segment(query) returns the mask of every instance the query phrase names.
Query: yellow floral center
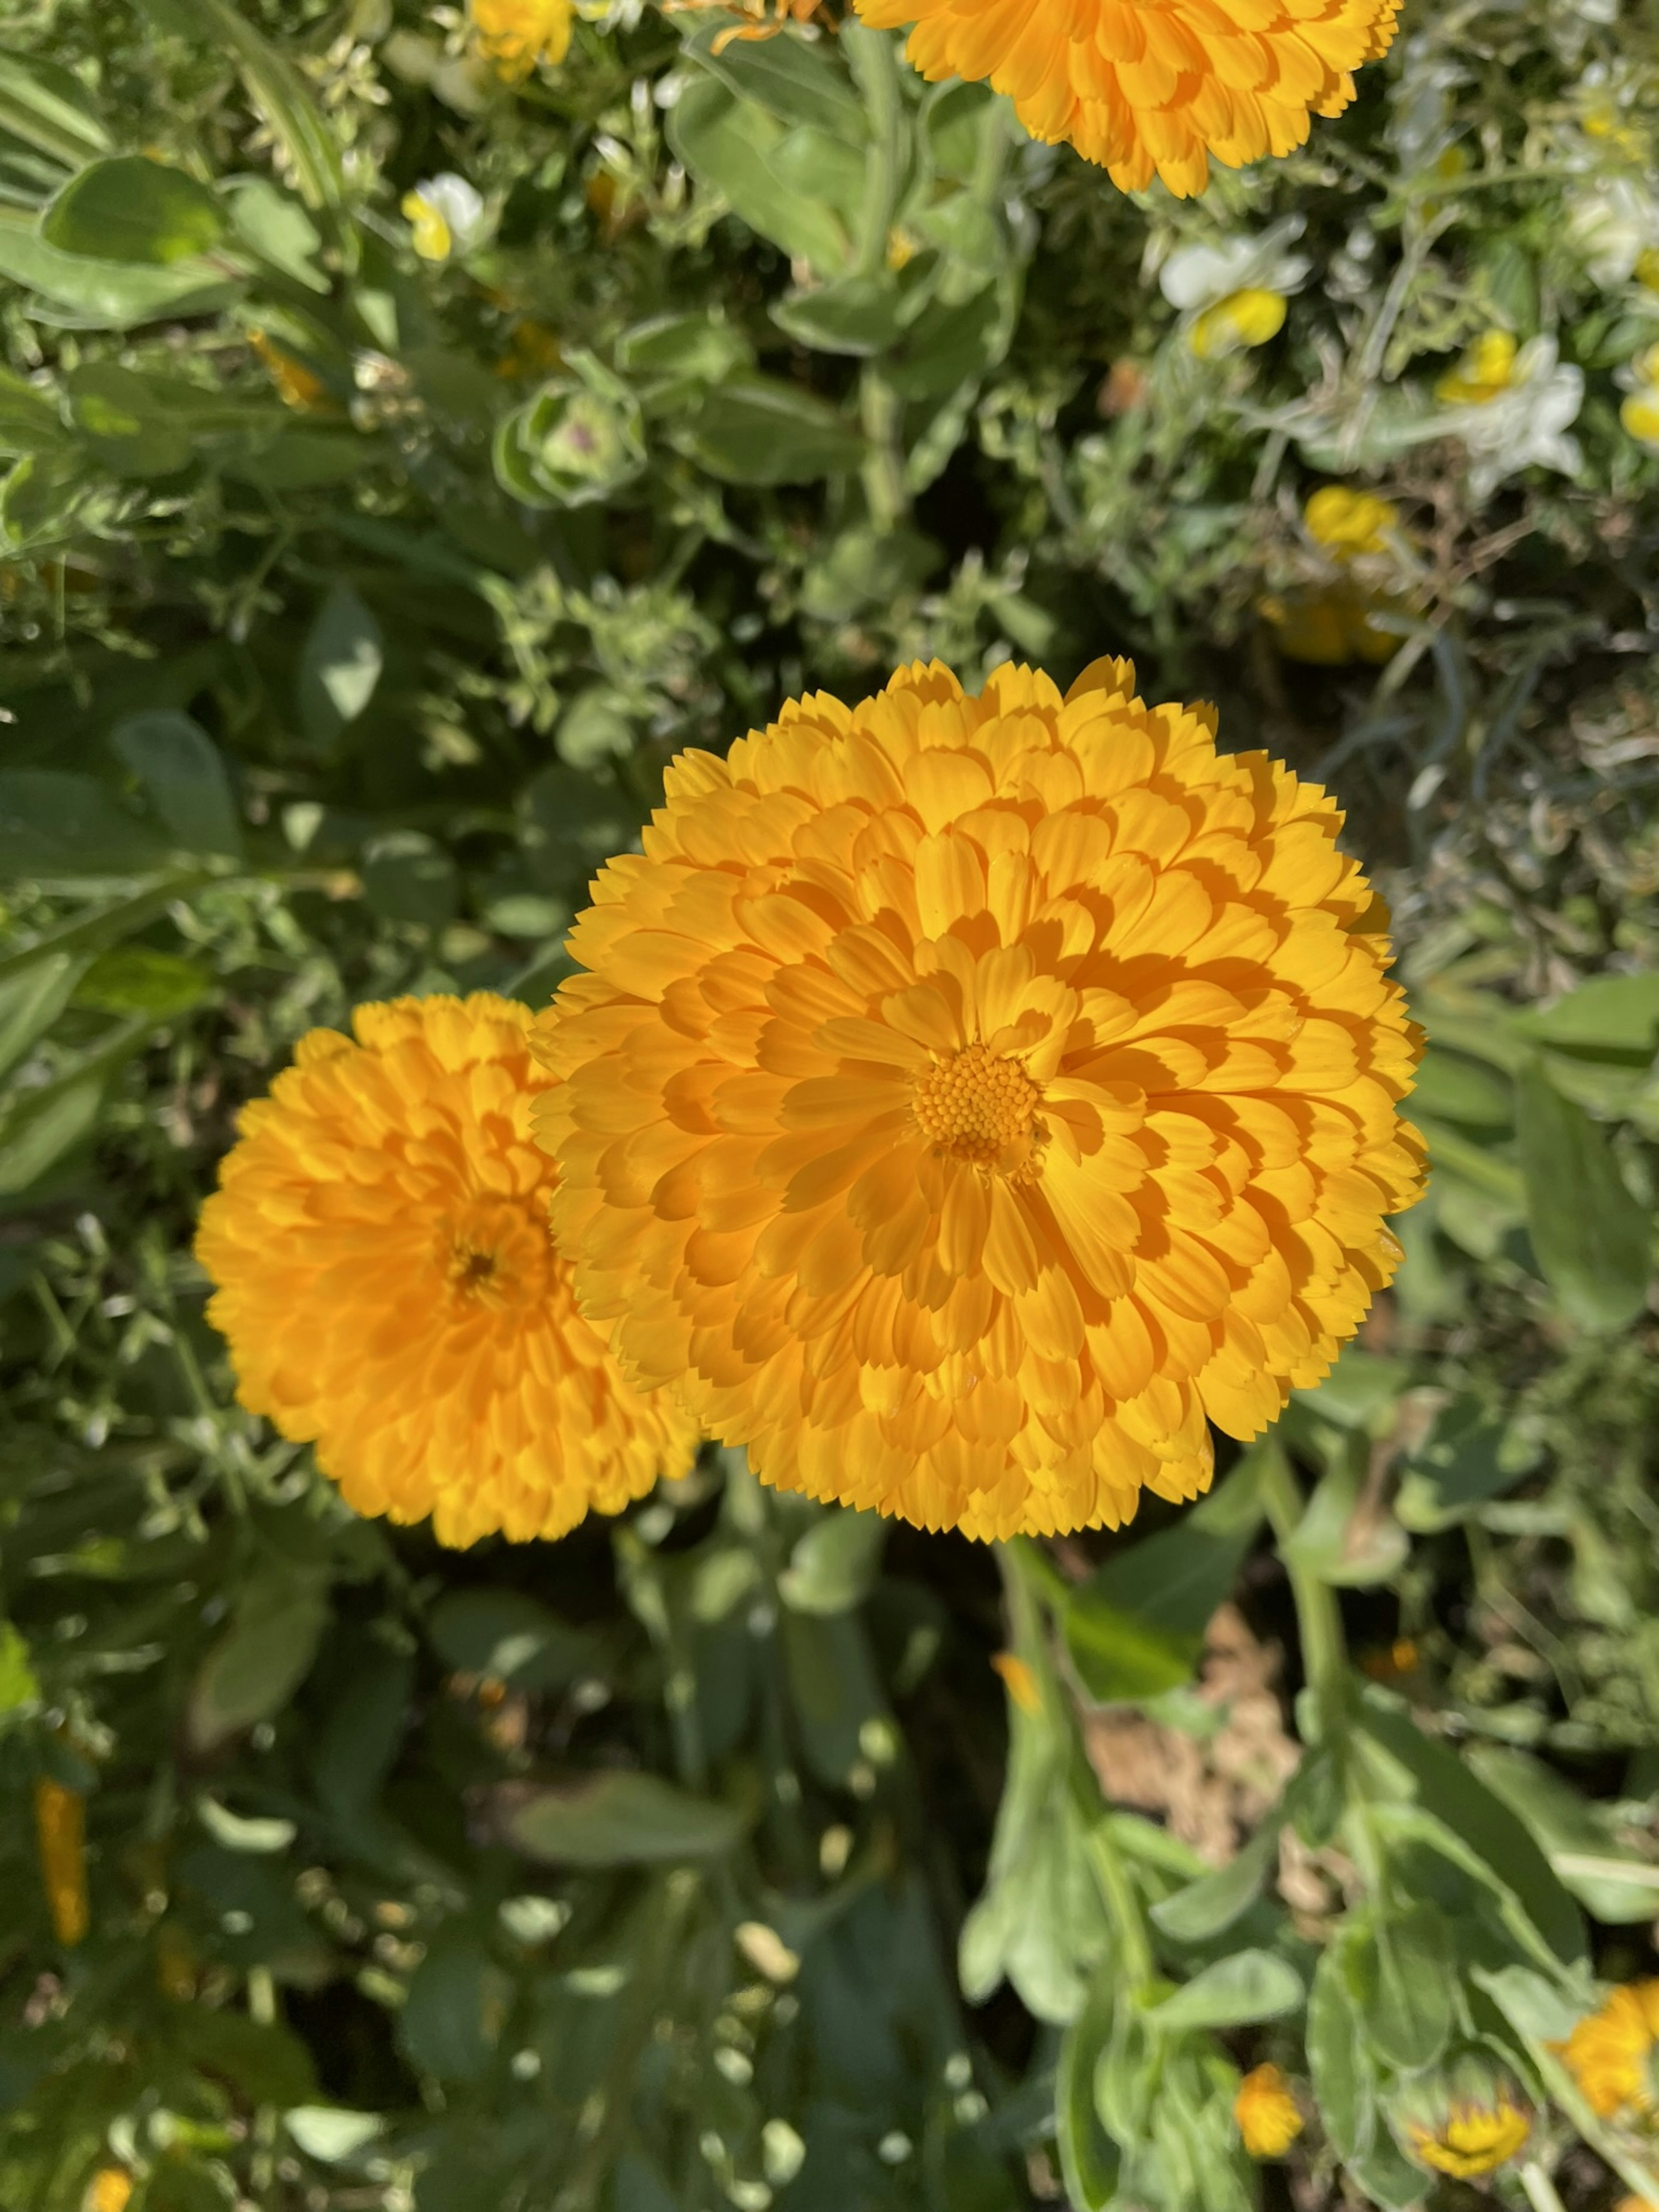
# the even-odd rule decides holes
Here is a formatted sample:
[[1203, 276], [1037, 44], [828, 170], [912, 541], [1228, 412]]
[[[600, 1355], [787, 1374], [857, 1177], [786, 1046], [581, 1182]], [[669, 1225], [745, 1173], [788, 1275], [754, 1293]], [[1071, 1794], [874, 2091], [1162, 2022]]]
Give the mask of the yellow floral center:
[[1267, 343], [1281, 331], [1286, 317], [1287, 301], [1284, 295], [1264, 288], [1248, 288], [1231, 294], [1200, 315], [1189, 335], [1192, 351], [1200, 358], [1218, 357], [1240, 348], [1253, 348]]
[[550, 1246], [546, 1224], [520, 1205], [502, 1200], [479, 1200], [460, 1218], [447, 1222], [441, 1233], [440, 1257], [453, 1296], [459, 1304], [482, 1305], [502, 1313], [520, 1310], [544, 1294]]
[[917, 1121], [929, 1143], [951, 1158], [978, 1165], [1000, 1165], [1007, 1172], [1022, 1164], [1027, 1153], [1041, 1091], [1018, 1058], [994, 1054], [977, 1041], [937, 1064], [917, 1081], [913, 1103]]
[[1626, 432], [1640, 443], [1659, 449], [1659, 386], [1644, 388], [1629, 395], [1621, 404], [1620, 419]]

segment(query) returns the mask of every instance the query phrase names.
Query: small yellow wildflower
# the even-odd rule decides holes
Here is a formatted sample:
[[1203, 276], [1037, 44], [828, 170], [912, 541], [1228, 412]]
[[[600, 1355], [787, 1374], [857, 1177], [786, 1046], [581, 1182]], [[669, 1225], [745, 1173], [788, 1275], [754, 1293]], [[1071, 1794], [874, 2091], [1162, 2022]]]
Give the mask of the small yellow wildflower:
[[79, 1944], [88, 1933], [89, 1917], [84, 1845], [84, 1798], [81, 1793], [44, 1777], [35, 1782], [34, 1802], [40, 1863], [54, 1931], [60, 1943], [70, 1948]]
[[991, 1664], [1002, 1680], [1015, 1705], [1029, 1716], [1036, 1716], [1042, 1711], [1042, 1696], [1036, 1675], [1029, 1663], [1012, 1652], [1004, 1650], [993, 1655]]
[[1386, 662], [1400, 648], [1403, 638], [1374, 623], [1368, 602], [1349, 584], [1342, 583], [1321, 590], [1270, 596], [1261, 603], [1261, 611], [1274, 631], [1274, 641], [1284, 657], [1308, 665], [1337, 666], [1358, 659], [1374, 665]]
[[1655, 450], [1659, 450], [1659, 387], [1647, 386], [1629, 393], [1620, 406], [1620, 421], [1627, 434], [1638, 442]]
[[1531, 2116], [1505, 2094], [1500, 2093], [1492, 2104], [1453, 2101], [1437, 2126], [1413, 2125], [1407, 2130], [1411, 2153], [1426, 2167], [1455, 2179], [1469, 2179], [1489, 2174], [1518, 2154], [1531, 2136]]
[[1644, 250], [1638, 258], [1632, 271], [1636, 281], [1646, 289], [1659, 292], [1659, 247], [1650, 247]]
[[1397, 530], [1400, 520], [1398, 507], [1383, 497], [1332, 483], [1314, 493], [1305, 506], [1304, 520], [1310, 535], [1340, 562], [1386, 551], [1389, 535]]
[[474, 50], [492, 64], [500, 79], [509, 84], [521, 81], [538, 65], [555, 66], [564, 59], [570, 44], [574, 9], [571, 0], [469, 0], [468, 15]]
[[1436, 386], [1437, 398], [1449, 404], [1486, 404], [1512, 386], [1518, 346], [1515, 337], [1508, 331], [1496, 329], [1485, 332], [1467, 351], [1458, 367], [1441, 378]]
[[484, 232], [484, 206], [480, 195], [466, 179], [453, 172], [444, 172], [422, 181], [400, 201], [401, 211], [411, 227], [411, 243], [417, 256], [431, 262], [441, 262], [476, 244]]
[[1275, 2064], [1263, 2063], [1243, 2077], [1234, 2100], [1233, 2113], [1246, 2152], [1254, 2159], [1279, 2159], [1304, 2127], [1304, 2118], [1284, 2074]]
[[1614, 1989], [1600, 2008], [1579, 2021], [1559, 2052], [1589, 2106], [1600, 2118], [1609, 2118], [1624, 2107], [1646, 2111], [1651, 2104], [1648, 2068], [1650, 2057], [1659, 2037], [1659, 1980], [1650, 1979]]
[[274, 343], [262, 329], [252, 328], [247, 333], [249, 345], [264, 366], [283, 404], [298, 411], [315, 411], [326, 402], [326, 386], [312, 370]]
[[1200, 359], [1218, 358], [1237, 349], [1258, 347], [1269, 342], [1282, 329], [1288, 312], [1285, 296], [1267, 289], [1252, 287], [1236, 291], [1202, 313], [1193, 325], [1189, 341], [1193, 353]]
[[98, 2170], [89, 2184], [83, 2199], [83, 2212], [125, 2212], [133, 2193], [134, 2185], [132, 2177], [125, 2168], [105, 2166]]
[[915, 240], [902, 228], [896, 226], [890, 230], [886, 242], [885, 258], [887, 268], [896, 272], [902, 270], [915, 257], [917, 248]]
[[452, 233], [442, 211], [417, 191], [412, 191], [404, 195], [400, 204], [400, 210], [411, 227], [413, 247], [418, 257], [438, 263], [449, 258], [453, 243]]

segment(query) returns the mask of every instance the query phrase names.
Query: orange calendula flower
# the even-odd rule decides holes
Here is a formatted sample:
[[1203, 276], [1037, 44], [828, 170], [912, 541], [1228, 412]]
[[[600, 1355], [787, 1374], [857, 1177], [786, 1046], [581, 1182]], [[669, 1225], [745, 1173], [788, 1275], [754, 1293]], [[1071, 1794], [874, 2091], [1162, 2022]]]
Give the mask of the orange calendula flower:
[[1342, 818], [1328, 798], [1263, 757], [1218, 755], [1211, 711], [1142, 703], [1128, 663], [1105, 659], [1062, 695], [1043, 673], [1007, 665], [972, 696], [942, 665], [911, 666], [854, 710], [820, 693], [717, 757], [682, 754], [638, 854], [609, 863], [568, 942], [583, 966], [536, 1025], [535, 1049], [564, 1081], [537, 1102], [535, 1128], [562, 1166], [553, 1218], [586, 1312], [642, 1387], [668, 1384], [769, 1483], [988, 1538], [1123, 1522], [1145, 1488], [1186, 1500], [1207, 1486], [1212, 1462], [1206, 1416], [1240, 1437], [1257, 1434], [1297, 1386], [1320, 1377], [1401, 1257], [1384, 1220], [1418, 1194], [1420, 1146], [1397, 1113], [1418, 1058], [1368, 884], [1334, 842]]
[[945, 0], [855, 0], [860, 17], [881, 28], [914, 24], [906, 55], [926, 78], [985, 81], [1011, 98], [1025, 131], [1042, 142], [1067, 141], [1127, 191], [1145, 188], [1155, 173], [1180, 198], [1205, 191], [1211, 154], [1228, 167], [1288, 153], [1306, 141], [1312, 115], [1335, 116], [1353, 99], [1352, 71], [1388, 50], [1401, 0], [1080, 0], [1064, 9]]
[[75, 1947], [83, 1941], [90, 1925], [84, 1842], [84, 1796], [79, 1792], [45, 1777], [36, 1781], [33, 1793], [39, 1859], [54, 1934], [64, 1947]]
[[498, 1530], [515, 1540], [560, 1535], [592, 1508], [612, 1512], [690, 1463], [696, 1432], [684, 1417], [638, 1395], [574, 1307], [568, 1272], [552, 1250], [546, 1213], [553, 1164], [529, 1139], [531, 1102], [552, 1079], [528, 1057], [529, 1010], [487, 993], [460, 1000], [441, 995], [358, 1007], [353, 1039], [327, 1029], [310, 1032], [266, 1099], [250, 1106], [202, 1218], [196, 1253], [218, 1288], [208, 1313], [229, 1341], [241, 1402], [292, 1438], [315, 1442], [318, 1463], [359, 1511], [410, 1522], [430, 1514], [440, 1541], [461, 1547]]
[[1246, 2152], [1255, 2159], [1280, 2158], [1304, 2128], [1304, 2118], [1282, 2070], [1273, 2063], [1264, 2063], [1252, 2069], [1241, 2081], [1234, 2101], [1234, 2117]]
[[570, 44], [574, 10], [572, 0], [468, 0], [467, 15], [473, 44], [477, 52], [492, 64], [501, 80], [511, 84], [528, 76], [539, 64], [556, 65], [565, 58]]
[[1610, 2118], [1625, 2107], [1644, 2112], [1652, 2106], [1650, 2059], [1659, 2037], [1659, 1979], [1649, 1979], [1614, 1989], [1600, 2009], [1579, 2021], [1559, 2052], [1590, 2107], [1601, 2118]]

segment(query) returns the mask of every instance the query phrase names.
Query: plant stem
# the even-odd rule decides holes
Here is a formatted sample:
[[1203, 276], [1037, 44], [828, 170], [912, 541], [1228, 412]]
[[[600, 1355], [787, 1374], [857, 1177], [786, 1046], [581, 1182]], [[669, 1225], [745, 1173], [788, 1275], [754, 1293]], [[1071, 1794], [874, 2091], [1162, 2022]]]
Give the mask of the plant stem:
[[1317, 1725], [1317, 1741], [1328, 1744], [1340, 1743], [1349, 1698], [1350, 1671], [1345, 1637], [1334, 1590], [1298, 1561], [1287, 1547], [1302, 1520], [1305, 1501], [1282, 1446], [1273, 1438], [1261, 1447], [1262, 1499], [1290, 1580], [1297, 1612], [1304, 1672]]

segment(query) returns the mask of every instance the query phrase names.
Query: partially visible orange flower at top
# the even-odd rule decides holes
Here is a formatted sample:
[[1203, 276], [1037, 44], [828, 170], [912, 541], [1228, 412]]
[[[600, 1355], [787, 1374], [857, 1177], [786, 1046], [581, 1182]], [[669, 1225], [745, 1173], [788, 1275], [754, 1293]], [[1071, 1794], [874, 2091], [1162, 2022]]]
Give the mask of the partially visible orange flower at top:
[[643, 1387], [669, 1386], [769, 1483], [986, 1538], [1125, 1522], [1145, 1489], [1188, 1500], [1211, 1480], [1209, 1419], [1249, 1437], [1326, 1369], [1401, 1256], [1384, 1221], [1419, 1193], [1420, 1145], [1398, 1115], [1417, 1058], [1370, 887], [1335, 842], [1342, 818], [1329, 798], [1261, 755], [1218, 755], [1211, 711], [1142, 703], [1128, 663], [1105, 659], [1062, 695], [1046, 674], [1007, 665], [972, 696], [942, 665], [910, 666], [855, 709], [820, 693], [717, 757], [689, 752], [672, 764], [641, 853], [609, 863], [569, 940], [580, 974], [537, 1024], [535, 1048], [562, 1082], [537, 1103], [536, 1130], [561, 1162], [554, 1222], [584, 1310]]
[[1645, 2112], [1652, 2108], [1653, 2094], [1650, 2077], [1650, 2058], [1659, 2039], [1659, 1979], [1650, 1979], [1615, 1988], [1600, 2008], [1579, 2021], [1559, 2051], [1590, 2107], [1601, 2118], [1609, 2118], [1624, 2109]]
[[711, 43], [711, 52], [717, 56], [733, 41], [764, 41], [781, 33], [789, 22], [803, 24], [817, 20], [833, 31], [835, 21], [822, 15], [823, 0], [663, 0], [664, 12], [672, 14], [704, 12], [713, 9], [741, 15], [750, 20], [722, 29]]
[[574, 9], [572, 0], [468, 0], [467, 14], [474, 49], [491, 64], [505, 82], [518, 82], [540, 64], [556, 65], [563, 60], [570, 45]]
[[914, 24], [906, 54], [927, 78], [986, 81], [1011, 98], [1024, 130], [1042, 142], [1067, 141], [1124, 190], [1141, 190], [1156, 176], [1181, 198], [1205, 191], [1211, 155], [1230, 168], [1290, 152], [1307, 140], [1312, 115], [1335, 116], [1353, 99], [1352, 71], [1388, 50], [1401, 0], [1074, 0], [1064, 8], [1017, 0], [854, 0], [860, 17], [880, 28]]
[[592, 1508], [612, 1512], [690, 1462], [696, 1433], [684, 1417], [638, 1395], [577, 1311], [547, 1224], [553, 1164], [529, 1138], [532, 1101], [551, 1080], [528, 1054], [529, 1010], [486, 993], [463, 1000], [437, 996], [359, 1006], [351, 1036], [322, 1028], [304, 1037], [267, 1098], [250, 1105], [203, 1216], [195, 1249], [217, 1289], [208, 1314], [229, 1342], [240, 1401], [293, 1439], [315, 1442], [317, 1462], [360, 1512], [412, 1522], [430, 1514], [440, 1541], [462, 1547], [495, 1531], [519, 1540], [560, 1535]]

